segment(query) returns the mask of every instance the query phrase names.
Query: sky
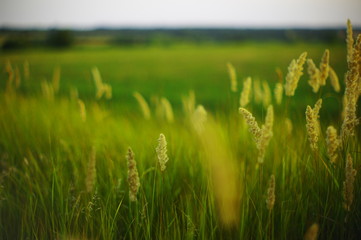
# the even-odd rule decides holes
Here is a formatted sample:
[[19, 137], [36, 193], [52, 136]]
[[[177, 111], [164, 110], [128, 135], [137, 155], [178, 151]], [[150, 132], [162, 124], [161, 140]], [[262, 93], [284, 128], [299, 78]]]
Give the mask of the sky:
[[268, 27], [272, 28], [283, 27], [309, 27], [313, 28], [324, 27], [344, 27], [348, 18], [356, 26], [361, 27], [361, 0], [236, 0], [95, 0], [0, 0], [0, 27], [27, 27], [46, 28], [50, 27], [67, 28], [121, 27], [251, 27], [259, 28]]

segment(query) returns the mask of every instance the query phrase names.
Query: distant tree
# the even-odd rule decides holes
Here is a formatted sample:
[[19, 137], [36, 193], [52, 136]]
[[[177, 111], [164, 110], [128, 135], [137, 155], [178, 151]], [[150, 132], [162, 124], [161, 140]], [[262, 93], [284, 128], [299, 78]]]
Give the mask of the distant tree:
[[27, 47], [28, 43], [26, 39], [25, 38], [13, 37], [9, 37], [11, 38], [7, 38], [3, 43], [1, 47], [3, 51], [14, 50], [22, 49], [26, 47]]
[[59, 48], [65, 48], [70, 47], [73, 43], [74, 42], [73, 33], [69, 30], [51, 30], [50, 32], [49, 30], [47, 42], [49, 46]]

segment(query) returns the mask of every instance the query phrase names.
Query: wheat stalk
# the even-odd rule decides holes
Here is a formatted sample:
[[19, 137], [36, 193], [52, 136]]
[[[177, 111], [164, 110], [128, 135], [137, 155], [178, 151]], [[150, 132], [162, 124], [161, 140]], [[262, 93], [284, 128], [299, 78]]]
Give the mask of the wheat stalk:
[[135, 159], [134, 154], [131, 148], [129, 146], [128, 149], [126, 157], [128, 164], [128, 175], [129, 195], [129, 200], [132, 201], [136, 201], [137, 199], [136, 195], [140, 186], [139, 175], [138, 177], [138, 172]]

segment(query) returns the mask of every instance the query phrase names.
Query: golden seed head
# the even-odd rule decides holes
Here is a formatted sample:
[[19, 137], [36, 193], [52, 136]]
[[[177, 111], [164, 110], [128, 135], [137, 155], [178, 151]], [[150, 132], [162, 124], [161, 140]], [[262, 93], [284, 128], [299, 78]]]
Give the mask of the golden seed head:
[[307, 52], [305, 52], [301, 54], [297, 60], [292, 60], [288, 68], [288, 72], [286, 77], [285, 90], [285, 94], [288, 96], [294, 96], [295, 91], [297, 87], [299, 79], [303, 74], [303, 66], [306, 60], [307, 54]]
[[319, 70], [314, 63], [312, 59], [307, 59], [308, 71], [308, 72], [310, 79], [308, 82], [310, 86], [311, 86], [314, 93], [317, 93], [320, 87], [320, 72]]
[[204, 125], [207, 120], [207, 113], [203, 106], [202, 105], [198, 105], [192, 116], [192, 121], [191, 121], [194, 128], [197, 132], [197, 133], [201, 134], [204, 130]]
[[321, 87], [322, 85], [323, 87], [326, 83], [326, 79], [328, 78], [329, 70], [329, 56], [330, 54], [328, 49], [326, 49], [322, 57], [319, 68], [320, 72], [319, 79]]
[[306, 232], [304, 236], [304, 240], [317, 240], [318, 236], [319, 229], [319, 225], [316, 223], [315, 223], [311, 225]]
[[354, 183], [357, 172], [353, 167], [353, 163], [352, 158], [350, 154], [348, 154], [347, 157], [346, 161], [345, 174], [345, 180], [343, 183], [343, 190], [344, 204], [344, 208], [348, 211], [352, 210], [351, 209], [351, 207], [354, 197]]
[[134, 154], [131, 148], [129, 146], [126, 157], [128, 164], [128, 177], [129, 193], [129, 197], [130, 201], [136, 201], [137, 199], [136, 197], [140, 184], [138, 172], [135, 159]]
[[150, 109], [148, 104], [141, 94], [138, 92], [134, 92], [133, 95], [136, 99], [142, 111], [144, 118], [148, 120], [149, 119], [151, 118], [151, 114]]
[[267, 201], [266, 199], [267, 208], [270, 212], [273, 208], [275, 203], [275, 176], [273, 175], [272, 174], [269, 180], [267, 194]]
[[252, 82], [251, 77], [248, 77], [243, 83], [243, 87], [240, 98], [240, 105], [241, 107], [245, 107], [249, 102], [250, 94], [251, 90], [251, 86]]
[[335, 91], [335, 92], [339, 92], [340, 90], [339, 78], [338, 77], [334, 69], [330, 66], [329, 69], [329, 74], [331, 85]]
[[274, 94], [276, 102], [278, 105], [281, 104], [283, 95], [283, 85], [280, 83], [276, 83], [274, 91]]
[[310, 144], [312, 150], [314, 150], [314, 151], [318, 149], [317, 143], [320, 130], [318, 119], [319, 117], [319, 111], [322, 105], [322, 99], [319, 99], [316, 103], [313, 109], [309, 106], [307, 106], [306, 111], [306, 127]]
[[227, 63], [227, 67], [229, 74], [230, 78], [231, 90], [233, 92], [237, 92], [237, 80], [236, 71], [234, 67], [231, 63]]
[[169, 159], [167, 153], [167, 142], [165, 137], [164, 134], [161, 133], [158, 140], [158, 145], [156, 149], [158, 159], [160, 167], [161, 172], [163, 172], [166, 168], [166, 163], [167, 163]]
[[339, 147], [340, 143], [337, 135], [337, 131], [333, 126], [329, 126], [326, 131], [326, 139], [327, 149], [327, 153], [332, 163], [336, 163], [337, 157], [337, 150]]

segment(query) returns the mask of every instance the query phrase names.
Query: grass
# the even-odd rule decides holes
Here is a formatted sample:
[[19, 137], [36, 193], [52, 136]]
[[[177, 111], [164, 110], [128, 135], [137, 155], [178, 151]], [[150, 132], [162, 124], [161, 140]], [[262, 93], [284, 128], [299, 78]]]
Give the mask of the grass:
[[[237, 70], [239, 89], [247, 76], [268, 81], [272, 88], [277, 81], [275, 67], [280, 67], [285, 75], [289, 62], [305, 50], [315, 62], [319, 62], [325, 47], [330, 49], [332, 65], [341, 79], [346, 69], [345, 46], [336, 45], [306, 44], [287, 45], [276, 43], [259, 44], [248, 43], [240, 45], [223, 45], [179, 46], [167, 48], [129, 48], [72, 49], [65, 51], [34, 51], [7, 53], [0, 56], [1, 67], [9, 58], [13, 65], [21, 66], [26, 59], [30, 64], [30, 79], [22, 82], [21, 88], [11, 91], [5, 90], [7, 74], [1, 69], [0, 118], [0, 230], [2, 239], [255, 239], [301, 239], [312, 224], [318, 223], [320, 239], [357, 239], [361, 231], [360, 176], [356, 175], [354, 198], [350, 213], [344, 209], [342, 191], [345, 174], [345, 161], [347, 153], [351, 154], [356, 170], [360, 165], [360, 131], [349, 141], [347, 146], [338, 152], [338, 162], [333, 167], [328, 158], [325, 143], [326, 128], [332, 123], [339, 130], [341, 125], [342, 93], [336, 95], [328, 85], [316, 96], [307, 84], [307, 73], [303, 76], [293, 98], [284, 98], [280, 106], [273, 101], [275, 116], [273, 131], [274, 135], [267, 148], [263, 166], [257, 164], [257, 149], [242, 116], [238, 113], [239, 93], [230, 93], [226, 63], [231, 62]], [[320, 111], [321, 131], [318, 154], [311, 151], [306, 133], [305, 109], [307, 105], [313, 106], [319, 97], [323, 97], [323, 106]], [[196, 103], [204, 105], [208, 113], [205, 133], [194, 132], [189, 115], [182, 110], [182, 99], [192, 88], [196, 96]], [[134, 151], [141, 184], [136, 202], [129, 202], [126, 153], [129, 145]], [[113, 99], [96, 100], [91, 68], [97, 66], [105, 82], [113, 87]], [[42, 95], [40, 83], [44, 78], [51, 80], [53, 69], [61, 65], [60, 92], [51, 100]], [[150, 100], [154, 96], [167, 96], [175, 113], [175, 122], [169, 122], [155, 113], [156, 104]], [[169, 160], [165, 171], [161, 173], [157, 159], [156, 149], [160, 132], [166, 136]], [[87, 171], [93, 148], [96, 152], [96, 180], [93, 192], [86, 192]], [[150, 104], [152, 118], [145, 121], [133, 95], [134, 90], [140, 92]], [[269, 177], [275, 175], [275, 204], [272, 212], [267, 209], [266, 200]], [[83, 121], [77, 101], [69, 98], [69, 87], [76, 87], [86, 107], [86, 121]], [[264, 122], [266, 109], [252, 100], [246, 108], [255, 114], [258, 123]], [[284, 123], [286, 116], [293, 121], [293, 131], [291, 135], [286, 134]]]

